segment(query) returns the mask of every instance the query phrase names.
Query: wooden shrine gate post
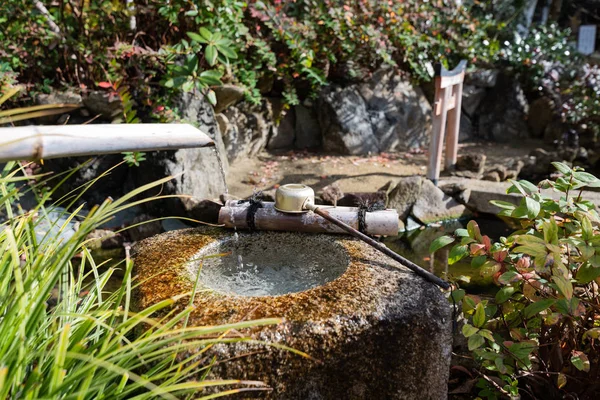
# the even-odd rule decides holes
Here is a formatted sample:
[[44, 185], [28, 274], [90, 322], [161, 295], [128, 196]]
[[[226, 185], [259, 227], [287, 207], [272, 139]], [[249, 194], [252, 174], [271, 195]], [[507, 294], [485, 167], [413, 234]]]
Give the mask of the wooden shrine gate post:
[[[433, 181], [436, 186], [440, 175], [442, 152], [444, 137], [446, 137], [446, 148], [445, 165], [448, 170], [456, 164], [461, 111], [463, 84], [467, 62], [463, 59], [455, 69], [448, 71], [440, 64], [436, 64], [435, 69], [435, 94], [433, 108], [433, 126], [429, 152], [429, 160], [427, 174], [427, 178]], [[447, 126], [447, 136], [446, 133], [446, 124]]]

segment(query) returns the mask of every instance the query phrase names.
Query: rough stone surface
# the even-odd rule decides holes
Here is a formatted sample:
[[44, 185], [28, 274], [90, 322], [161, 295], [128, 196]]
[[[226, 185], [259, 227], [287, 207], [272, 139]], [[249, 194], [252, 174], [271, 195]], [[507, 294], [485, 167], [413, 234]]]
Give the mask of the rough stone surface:
[[174, 151], [150, 152], [147, 156], [148, 160], [139, 168], [131, 169], [134, 176], [133, 181], [136, 187], [170, 176], [175, 177], [161, 187], [156, 189], [157, 194], [160, 190], [162, 195], [180, 195], [185, 197], [179, 198], [173, 198], [150, 202], [146, 206], [149, 214], [160, 216], [169, 216], [178, 215], [194, 218], [198, 215], [203, 215], [196, 210], [204, 199], [217, 199], [226, 189], [225, 175], [228, 167], [220, 132], [212, 107], [203, 97], [196, 96], [191, 93], [183, 93], [177, 103], [185, 119], [196, 124], [198, 128], [214, 139], [217, 146], [209, 148], [182, 149]]
[[[36, 104], [40, 105], [59, 104], [74, 104], [82, 107], [83, 103], [81, 95], [72, 90], [60, 91], [62, 92], [54, 91], [48, 94], [38, 94], [35, 99]], [[45, 116], [36, 120], [43, 124], [52, 124], [56, 122], [65, 123], [60, 120], [64, 119], [65, 114], [55, 114], [57, 115]]]
[[320, 104], [317, 109], [319, 121], [322, 130], [324, 150], [342, 154], [362, 154], [379, 152], [379, 146], [369, 119], [366, 104], [358, 91], [354, 86], [344, 88], [334, 87], [325, 89], [320, 98]]
[[87, 247], [93, 250], [98, 249], [113, 249], [122, 247], [124, 242], [124, 238], [122, 234], [114, 232], [110, 230], [102, 229], [96, 229], [89, 233], [86, 239], [90, 241]]
[[85, 106], [90, 112], [92, 116], [99, 115], [106, 120], [111, 120], [121, 113], [123, 108], [120, 98], [116, 94], [105, 91], [90, 91], [87, 96], [83, 97], [83, 102]]
[[267, 147], [270, 150], [291, 149], [294, 145], [296, 135], [295, 131], [296, 117], [294, 109], [290, 109], [281, 120], [278, 126], [274, 126], [271, 137], [269, 139]]
[[484, 70], [482, 69], [471, 72], [466, 75], [465, 81], [467, 84], [483, 88], [491, 88], [495, 87], [498, 80], [499, 72], [498, 70]]
[[254, 106], [245, 102], [239, 103], [238, 105], [230, 107], [220, 116], [220, 127], [229, 163], [242, 159], [254, 156], [265, 148], [271, 131], [273, 127], [273, 113], [269, 102], [263, 101], [260, 106]]
[[532, 102], [529, 109], [528, 124], [531, 130], [532, 137], [543, 137], [546, 129], [553, 120], [554, 118], [554, 103], [546, 97], [541, 97]]
[[474, 138], [475, 134], [472, 121], [470, 117], [463, 112], [462, 111], [461, 116], [459, 130], [459, 143], [462, 143], [466, 141], [470, 140]]
[[391, 69], [382, 69], [375, 72], [367, 82], [342, 88], [338, 87], [330, 87], [322, 92], [317, 107], [318, 117], [323, 137], [324, 150], [348, 154], [362, 154], [389, 151], [403, 150], [427, 145], [431, 130], [431, 107], [420, 88], [414, 87]]
[[462, 109], [467, 115], [471, 117], [475, 112], [478, 108], [486, 94], [486, 90], [487, 89], [471, 85], [463, 85]]
[[483, 173], [486, 163], [487, 158], [485, 154], [466, 154], [458, 156], [455, 168], [458, 171], [470, 171], [479, 174]]
[[142, 214], [134, 218], [132, 222], [132, 226], [125, 231], [129, 236], [132, 241], [136, 242], [158, 234], [163, 232], [161, 221], [157, 220], [153, 216], [146, 214]]
[[[261, 398], [278, 399], [445, 399], [451, 351], [451, 309], [439, 289], [362, 243], [342, 236], [273, 232], [258, 232], [250, 234], [241, 233], [239, 240], [248, 246], [261, 247], [267, 252], [277, 252], [280, 244], [295, 248], [294, 258], [332, 245], [347, 255], [348, 268], [336, 279], [304, 291], [276, 296], [237, 296], [215, 291], [198, 291], [189, 323], [196, 326], [223, 324], [268, 317], [282, 317], [284, 322], [276, 326], [254, 327], [240, 332], [262, 342], [283, 344], [309, 354], [313, 359], [304, 358], [287, 351], [253, 342], [243, 342], [214, 346], [205, 354], [227, 362], [213, 364], [210, 378], [235, 378], [265, 381], [274, 391], [261, 393]], [[191, 290], [194, 285], [197, 267], [186, 263], [203, 248], [214, 245], [216, 241], [231, 240], [231, 232], [204, 229], [169, 232], [141, 242], [134, 250], [136, 274], [149, 278], [140, 285], [135, 297], [136, 306], [142, 308]], [[178, 306], [187, 307], [187, 297]]]
[[424, 179], [420, 176], [412, 176], [398, 179], [389, 183], [386, 192], [386, 207], [396, 209], [401, 220], [406, 221], [413, 206], [421, 194], [421, 190]]
[[302, 105], [298, 105], [294, 107], [295, 113], [295, 147], [299, 149], [311, 149], [319, 147], [321, 144], [321, 133], [319, 123], [312, 110]]
[[359, 86], [359, 92], [365, 101], [371, 123], [381, 151], [394, 151], [402, 149], [421, 147], [428, 144], [431, 131], [431, 107], [421, 89], [414, 86], [392, 70], [384, 68], [375, 72], [369, 81]]
[[485, 98], [482, 103], [479, 110], [479, 136], [482, 138], [499, 142], [506, 142], [529, 137], [529, 130], [525, 119], [528, 113], [528, 105], [523, 91], [519, 85], [514, 79], [504, 75], [498, 76], [498, 84]]
[[[175, 103], [181, 113], [183, 120], [197, 126], [214, 140], [219, 154], [221, 163], [225, 172], [228, 172], [229, 165], [221, 132], [212, 105], [201, 95], [193, 93], [181, 93]], [[205, 155], [210, 158], [212, 162], [218, 162], [216, 153], [211, 156]], [[188, 149], [193, 151], [195, 149]], [[205, 150], [203, 153], [207, 153]]]
[[234, 85], [228, 84], [224, 85], [213, 87], [217, 101], [215, 108], [214, 106], [215, 113], [219, 113], [223, 111], [229, 107], [229, 106], [233, 105], [244, 98], [245, 92], [244, 88]]
[[423, 178], [420, 194], [412, 209], [411, 214], [417, 219], [424, 224], [428, 224], [441, 221], [457, 219], [468, 216], [471, 214], [465, 206], [459, 203], [451, 197], [445, 194], [441, 189], [437, 187], [429, 180]]

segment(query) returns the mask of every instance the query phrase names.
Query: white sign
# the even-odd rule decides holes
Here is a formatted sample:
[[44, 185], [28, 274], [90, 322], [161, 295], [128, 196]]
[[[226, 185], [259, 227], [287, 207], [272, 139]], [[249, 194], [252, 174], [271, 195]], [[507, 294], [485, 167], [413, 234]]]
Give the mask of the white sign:
[[579, 29], [578, 44], [577, 48], [580, 53], [587, 55], [589, 55], [593, 53], [595, 49], [596, 35], [596, 25], [581, 25]]

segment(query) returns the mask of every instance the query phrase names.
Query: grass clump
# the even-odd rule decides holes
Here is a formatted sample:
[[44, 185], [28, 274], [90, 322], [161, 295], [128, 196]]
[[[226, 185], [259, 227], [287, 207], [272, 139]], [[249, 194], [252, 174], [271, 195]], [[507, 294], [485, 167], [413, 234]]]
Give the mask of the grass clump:
[[[127, 258], [119, 265], [112, 267], [97, 265], [87, 246], [87, 235], [123, 209], [149, 200], [133, 200], [142, 192], [165, 182], [170, 178], [142, 187], [115, 201], [107, 201], [95, 207], [82, 219], [82, 206], [69, 213], [61, 210], [72, 208], [81, 192], [71, 194], [48, 206], [53, 189], [42, 190], [32, 189], [25, 183], [32, 178], [22, 175], [16, 163], [8, 163], [0, 175], [0, 276], [0, 398], [25, 399], [109, 399], [180, 398], [195, 397], [214, 398], [246, 390], [267, 390], [260, 382], [205, 379], [210, 367], [216, 361], [204, 353], [215, 343], [243, 340], [227, 338], [227, 332], [254, 326], [278, 323], [275, 318], [220, 326], [189, 327], [185, 322], [192, 310], [193, 294], [187, 293], [134, 313], [131, 308], [131, 293], [138, 279], [132, 276], [132, 262]], [[24, 189], [36, 192], [38, 203], [34, 209], [24, 212], [17, 202]], [[107, 293], [104, 288], [117, 267], [125, 270], [122, 284], [114, 293]], [[177, 301], [188, 296], [190, 306], [181, 310], [170, 307]], [[41, 231], [41, 221], [52, 221], [57, 224], [47, 233]], [[72, 230], [69, 223], [77, 217], [79, 221], [77, 230]], [[61, 219], [54, 218], [57, 212], [61, 213]], [[211, 386], [210, 394], [202, 391]], [[81, 189], [86, 191], [93, 182]], [[58, 204], [66, 208], [54, 208]]]

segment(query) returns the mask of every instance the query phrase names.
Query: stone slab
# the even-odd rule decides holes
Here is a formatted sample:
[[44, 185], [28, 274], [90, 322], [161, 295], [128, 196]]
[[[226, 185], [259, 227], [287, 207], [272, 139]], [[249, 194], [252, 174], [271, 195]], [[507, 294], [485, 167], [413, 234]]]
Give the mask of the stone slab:
[[[522, 196], [515, 194], [507, 194], [506, 191], [511, 186], [510, 182], [496, 182], [454, 177], [440, 179], [439, 186], [443, 186], [449, 184], [460, 184], [471, 191], [469, 198], [466, 205], [473, 210], [482, 213], [496, 214], [502, 210], [489, 202], [492, 200], [499, 200], [509, 202], [518, 205]], [[600, 207], [600, 193], [592, 191], [583, 191], [583, 197], [593, 202], [598, 207]], [[560, 198], [560, 193], [549, 190], [543, 190], [542, 192], [556, 200]]]

